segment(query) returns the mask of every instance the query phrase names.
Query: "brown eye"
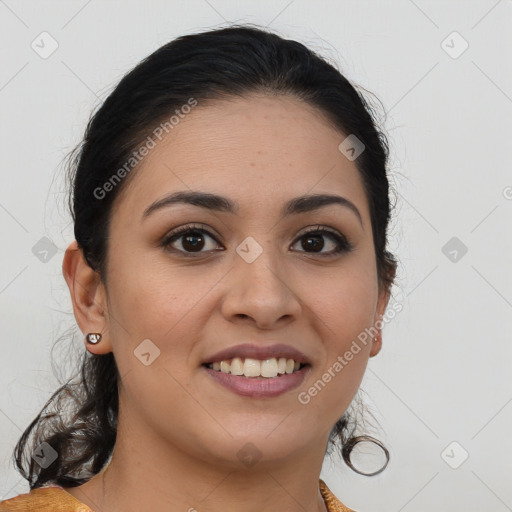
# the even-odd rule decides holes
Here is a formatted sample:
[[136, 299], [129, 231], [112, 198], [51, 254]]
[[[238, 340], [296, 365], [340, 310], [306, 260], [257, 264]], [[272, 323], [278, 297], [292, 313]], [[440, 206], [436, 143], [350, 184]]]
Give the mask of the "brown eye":
[[[347, 252], [351, 250], [352, 246], [344, 236], [336, 232], [324, 228], [320, 229], [316, 228], [301, 235], [298, 240], [301, 244], [302, 249], [306, 252], [316, 253], [322, 256], [331, 256], [343, 252]], [[326, 238], [330, 239], [330, 242], [325, 242]], [[327, 251], [322, 250], [327, 247]]]
[[[218, 243], [215, 237], [210, 232], [203, 228], [191, 225], [187, 225], [173, 231], [167, 235], [161, 243], [168, 251], [191, 256], [218, 250]], [[295, 245], [300, 242], [301, 248], [300, 252], [304, 252], [325, 257], [333, 256], [343, 252], [349, 252], [353, 248], [349, 241], [341, 234], [336, 231], [319, 227], [308, 231], [300, 236], [294, 244]], [[207, 243], [209, 240], [214, 242]]]
[[200, 251], [204, 247], [205, 243], [205, 238], [204, 234], [196, 231], [192, 231], [187, 234], [181, 236], [182, 241], [181, 243], [183, 248], [187, 251], [193, 251], [191, 252]]
[[[187, 226], [185, 226], [168, 234], [162, 242], [161, 245], [173, 252], [177, 252], [193, 254], [194, 253], [208, 252], [211, 250], [215, 250], [218, 245], [216, 240], [211, 233], [202, 228]], [[214, 244], [208, 244], [208, 239], [213, 240]]]

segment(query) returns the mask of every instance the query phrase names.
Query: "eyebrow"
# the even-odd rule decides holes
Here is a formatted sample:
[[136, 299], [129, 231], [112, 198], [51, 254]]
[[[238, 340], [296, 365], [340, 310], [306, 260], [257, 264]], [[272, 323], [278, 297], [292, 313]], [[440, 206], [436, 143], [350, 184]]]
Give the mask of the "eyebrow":
[[[215, 194], [196, 191], [178, 191], [162, 198], [156, 201], [146, 208], [142, 216], [141, 222], [148, 217], [154, 212], [163, 208], [182, 203], [196, 206], [210, 210], [235, 214], [239, 211], [239, 204], [225, 197]], [[284, 205], [281, 214], [281, 219], [294, 214], [298, 214], [317, 210], [330, 205], [336, 204], [346, 208], [353, 212], [357, 217], [362, 227], [363, 225], [362, 218], [360, 213], [355, 204], [346, 198], [338, 195], [321, 194], [299, 196], [290, 200]]]

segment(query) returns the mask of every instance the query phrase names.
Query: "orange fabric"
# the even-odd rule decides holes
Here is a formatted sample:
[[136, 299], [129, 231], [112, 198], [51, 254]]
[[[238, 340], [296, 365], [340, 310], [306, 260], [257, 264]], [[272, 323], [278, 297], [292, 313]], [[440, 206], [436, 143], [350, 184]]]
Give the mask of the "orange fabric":
[[[9, 499], [0, 502], [0, 512], [95, 512], [86, 505], [80, 502], [63, 488], [58, 486], [51, 486], [31, 490], [29, 493], [19, 495]], [[329, 512], [356, 512], [342, 504], [330, 490], [321, 478], [319, 484], [320, 490]]]
[[330, 490], [324, 481], [321, 478], [319, 481], [320, 490], [326, 504], [327, 508], [329, 512], [357, 512], [345, 506]]
[[60, 487], [51, 486], [31, 490], [29, 493], [19, 495], [4, 501], [0, 502], [0, 512], [83, 512], [94, 512], [87, 506], [79, 501], [72, 495]]

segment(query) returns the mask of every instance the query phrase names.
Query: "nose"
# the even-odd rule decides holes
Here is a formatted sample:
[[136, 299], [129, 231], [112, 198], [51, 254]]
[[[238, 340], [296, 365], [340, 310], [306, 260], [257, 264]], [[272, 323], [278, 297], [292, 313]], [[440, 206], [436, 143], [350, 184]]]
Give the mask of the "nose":
[[234, 259], [234, 268], [228, 274], [229, 281], [226, 285], [227, 289], [221, 308], [223, 316], [232, 323], [252, 323], [256, 327], [263, 330], [276, 329], [296, 320], [301, 315], [302, 307], [298, 297], [293, 289], [293, 283], [282, 262], [276, 261], [270, 248], [266, 248], [254, 261], [250, 262], [237, 254]]

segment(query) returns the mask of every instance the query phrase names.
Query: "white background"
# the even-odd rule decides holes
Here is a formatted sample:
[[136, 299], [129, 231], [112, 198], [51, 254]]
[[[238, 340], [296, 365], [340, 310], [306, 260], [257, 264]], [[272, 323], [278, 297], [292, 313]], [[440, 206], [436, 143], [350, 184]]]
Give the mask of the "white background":
[[[511, 145], [512, 127], [512, 3], [508, 1], [336, 1], [278, 0], [271, 2], [212, 0], [170, 1], [22, 1], [0, 0], [0, 128], [1, 160], [0, 215], [2, 246], [0, 285], [1, 337], [0, 386], [0, 500], [28, 491], [27, 483], [13, 468], [10, 455], [18, 438], [58, 385], [51, 366], [68, 367], [72, 351], [86, 349], [77, 335], [72, 344], [67, 337], [50, 353], [56, 339], [70, 327], [80, 334], [73, 317], [69, 293], [61, 272], [63, 252], [73, 237], [65, 202], [62, 159], [79, 141], [91, 111], [104, 99], [124, 73], [155, 49], [179, 35], [224, 26], [229, 22], [252, 22], [302, 42], [336, 63], [349, 79], [375, 93], [388, 112], [385, 126], [391, 142], [391, 178], [398, 202], [389, 245], [401, 261], [394, 294], [404, 308], [385, 328], [383, 351], [371, 360], [362, 386], [366, 402], [381, 426], [374, 433], [391, 451], [391, 462], [383, 474], [369, 478], [355, 474], [337, 458], [332, 465], [327, 458], [321, 475], [334, 493], [347, 505], [361, 512], [394, 512], [512, 510], [512, 394], [511, 363], [512, 297], [511, 232], [512, 200]], [[51, 56], [43, 60], [30, 46], [42, 31], [48, 31], [60, 46]], [[31, 248], [46, 235], [59, 249], [45, 264], [34, 255]], [[454, 263], [441, 250], [455, 236], [469, 249]], [[450, 34], [456, 30], [470, 47], [455, 59], [445, 51], [459, 52], [463, 40]], [[447, 464], [458, 464], [463, 449], [470, 457], [455, 470]], [[458, 444], [453, 451], [444, 449], [455, 440]]]

